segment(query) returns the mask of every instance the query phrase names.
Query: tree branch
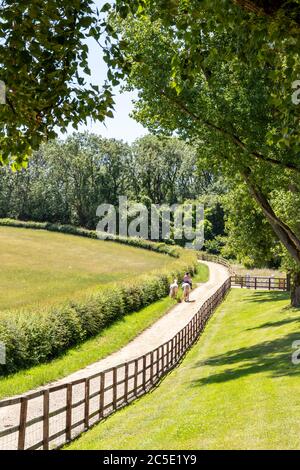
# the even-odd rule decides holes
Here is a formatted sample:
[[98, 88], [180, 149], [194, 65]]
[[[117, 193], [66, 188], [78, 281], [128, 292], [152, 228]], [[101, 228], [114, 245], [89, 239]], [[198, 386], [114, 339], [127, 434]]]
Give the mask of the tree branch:
[[287, 163], [265, 156], [255, 151], [250, 151], [244, 143], [239, 137], [232, 133], [210, 122], [203, 119], [192, 111], [191, 111], [181, 102], [168, 95], [162, 90], [160, 90], [160, 93], [176, 105], [180, 109], [186, 114], [193, 118], [194, 120], [198, 121], [227, 138], [230, 141], [240, 148], [244, 151], [247, 152], [255, 158], [264, 162], [279, 166], [300, 173], [300, 168], [294, 164], [289, 162]]
[[265, 10], [264, 12], [263, 8], [258, 7], [253, 1], [247, 0], [233, 0], [233, 3], [241, 7], [246, 10], [259, 15], [265, 15]]
[[299, 6], [299, 2], [296, 0], [292, 1], [282, 0], [231, 0], [235, 5], [239, 6], [243, 9], [253, 13], [259, 16], [271, 17], [275, 15], [279, 10], [283, 11], [288, 18], [294, 21], [300, 26]]
[[276, 234], [285, 247], [298, 264], [300, 261], [300, 240], [297, 236], [288, 225], [283, 222], [275, 213], [269, 202], [266, 197], [263, 193], [261, 189], [254, 183], [251, 177], [251, 170], [248, 166], [244, 171], [240, 171], [249, 189], [251, 194], [258, 204], [262, 210], [273, 229]]

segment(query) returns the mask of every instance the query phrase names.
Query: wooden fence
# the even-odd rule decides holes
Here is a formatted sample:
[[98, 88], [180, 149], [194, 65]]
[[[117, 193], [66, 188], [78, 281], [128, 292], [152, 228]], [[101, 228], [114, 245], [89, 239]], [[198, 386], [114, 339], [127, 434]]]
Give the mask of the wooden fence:
[[157, 348], [138, 358], [86, 378], [44, 389], [19, 397], [0, 401], [0, 423], [9, 420], [9, 427], [5, 428], [0, 424], [0, 449], [28, 450], [58, 448], [123, 406], [152, 389], [161, 379], [168, 372], [178, 364], [188, 350], [198, 338], [215, 309], [224, 299], [231, 286], [231, 281], [229, 277], [224, 284], [204, 303], [188, 324], [171, 339]]
[[289, 290], [288, 283], [286, 278], [268, 277], [257, 277], [235, 275], [231, 277], [231, 286], [238, 286], [242, 288], [254, 289], [273, 290], [278, 290], [285, 291]]
[[247, 275], [238, 275], [234, 270], [229, 261], [224, 258], [214, 255], [202, 252], [198, 252], [198, 258], [201, 260], [213, 262], [223, 265], [227, 268], [231, 276], [231, 286], [238, 286], [242, 288], [258, 289], [269, 290], [275, 290], [290, 291], [290, 281], [289, 277], [284, 278], [274, 277], [253, 276]]

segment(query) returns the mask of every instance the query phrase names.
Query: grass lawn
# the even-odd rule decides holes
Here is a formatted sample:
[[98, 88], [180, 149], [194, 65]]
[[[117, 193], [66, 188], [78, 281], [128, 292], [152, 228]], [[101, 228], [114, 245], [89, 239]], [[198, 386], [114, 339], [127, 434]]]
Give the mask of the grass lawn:
[[209, 279], [209, 269], [207, 265], [201, 263], [198, 265], [197, 272], [193, 277], [193, 287], [197, 287], [196, 284], [199, 283], [207, 282]]
[[[121, 348], [169, 311], [176, 302], [168, 297], [166, 297], [136, 312], [129, 314], [105, 329], [97, 336], [88, 340], [76, 347], [69, 349], [63, 356], [48, 363], [36, 366], [0, 379], [0, 399], [19, 394], [63, 377], [84, 367], [105, 357]], [[194, 279], [198, 282], [207, 282], [209, 273], [207, 265], [199, 264], [198, 272]]]
[[292, 365], [293, 341], [300, 340], [300, 310], [290, 308], [287, 293], [270, 293], [233, 289], [226, 300], [218, 309], [198, 342], [187, 355], [182, 364], [164, 379], [157, 389], [107, 419], [69, 445], [68, 449], [259, 449], [300, 449], [300, 365]]
[[68, 299], [74, 300], [112, 282], [128, 279], [150, 271], [163, 268], [173, 261], [169, 256], [112, 242], [89, 239], [75, 236], [44, 231], [9, 227], [0, 227], [0, 257], [1, 261], [0, 280], [0, 311], [17, 309], [25, 307], [27, 309], [41, 307]]

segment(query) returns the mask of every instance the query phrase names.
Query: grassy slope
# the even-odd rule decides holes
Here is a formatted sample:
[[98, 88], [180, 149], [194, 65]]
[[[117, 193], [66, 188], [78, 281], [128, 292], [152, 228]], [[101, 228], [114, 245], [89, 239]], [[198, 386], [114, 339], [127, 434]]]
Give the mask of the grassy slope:
[[291, 364], [292, 342], [300, 338], [300, 323], [299, 310], [289, 308], [287, 294], [237, 290], [231, 292], [228, 298], [212, 318], [199, 342], [190, 351], [181, 365], [167, 377], [155, 391], [115, 414], [71, 444], [69, 449], [266, 449], [295, 449], [300, 447], [300, 366]]
[[[33, 388], [40, 386], [65, 376], [105, 357], [121, 348], [160, 318], [175, 304], [175, 301], [166, 297], [137, 312], [127, 315], [104, 330], [97, 336], [88, 340], [82, 344], [67, 351], [63, 356], [48, 363], [36, 366], [24, 371], [21, 371], [6, 378], [0, 378], [0, 399], [22, 393]], [[206, 282], [208, 279], [208, 269], [206, 265], [200, 264], [196, 277], [194, 278], [196, 282]]]
[[173, 259], [168, 256], [107, 241], [94, 240], [75, 236], [44, 231], [7, 227], [0, 227], [0, 258], [1, 262], [0, 279], [0, 312], [7, 309], [26, 308], [49, 305], [70, 298], [75, 299], [87, 294], [87, 292], [103, 287], [109, 283], [126, 279], [166, 266]]

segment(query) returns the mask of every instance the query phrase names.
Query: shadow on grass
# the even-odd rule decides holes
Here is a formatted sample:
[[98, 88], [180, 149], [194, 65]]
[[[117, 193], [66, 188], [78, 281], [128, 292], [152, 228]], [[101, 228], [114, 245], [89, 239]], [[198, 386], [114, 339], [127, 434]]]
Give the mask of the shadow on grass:
[[248, 302], [257, 303], [255, 302], [261, 303], [268, 302], [273, 301], [271, 302], [278, 301], [289, 300], [290, 296], [289, 292], [275, 291], [255, 291], [251, 290], [251, 293], [248, 291], [250, 295], [246, 297], [242, 300], [246, 300]]
[[293, 323], [300, 323], [300, 317], [298, 318], [294, 318], [284, 319], [279, 321], [273, 322], [268, 322], [258, 326], [251, 328], [249, 328], [245, 331], [250, 331], [257, 330], [265, 328], [278, 327]]
[[291, 360], [292, 354], [295, 350], [292, 346], [293, 341], [300, 340], [300, 333], [294, 332], [284, 337], [269, 341], [267, 341], [248, 347], [229, 351], [223, 354], [212, 357], [204, 361], [198, 362], [194, 367], [217, 366], [228, 366], [228, 368], [220, 373], [213, 373], [208, 376], [192, 382], [192, 386], [198, 386], [226, 382], [254, 374], [267, 372], [273, 378], [285, 376], [293, 376], [300, 375], [300, 365], [294, 365]]

